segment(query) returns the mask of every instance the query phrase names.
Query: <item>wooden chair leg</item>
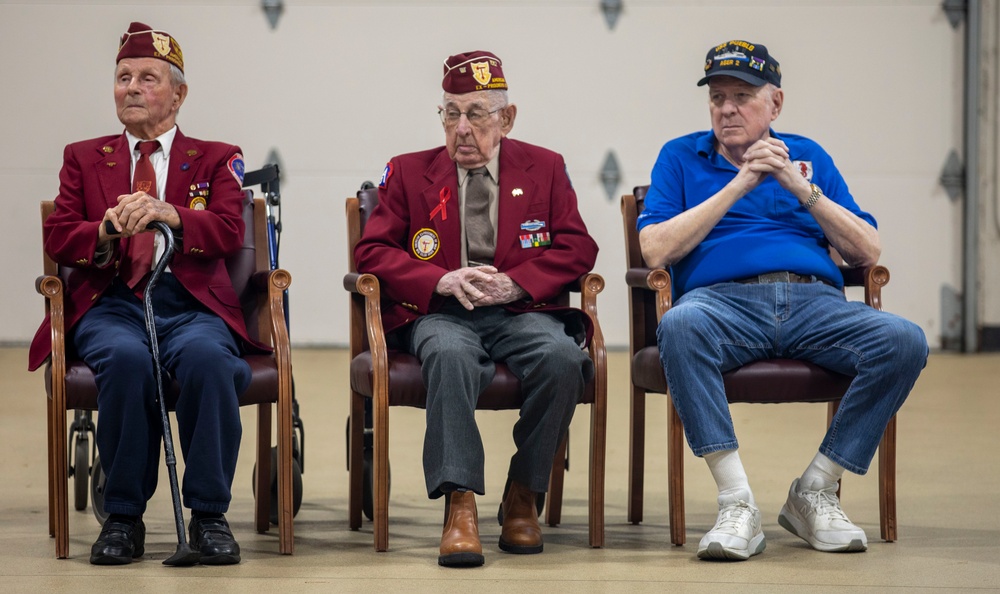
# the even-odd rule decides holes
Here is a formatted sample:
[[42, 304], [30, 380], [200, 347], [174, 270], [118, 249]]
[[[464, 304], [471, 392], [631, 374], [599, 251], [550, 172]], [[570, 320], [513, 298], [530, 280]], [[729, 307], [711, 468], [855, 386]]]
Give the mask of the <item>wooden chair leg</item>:
[[896, 498], [896, 417], [894, 416], [888, 423], [879, 448], [879, 491], [881, 536], [884, 541], [893, 542], [897, 539]]
[[51, 398], [47, 398], [47, 424], [48, 478], [48, 495], [49, 537], [55, 537], [55, 517], [56, 513], [55, 492], [55, 472], [54, 449], [53, 407]]
[[376, 394], [373, 404], [373, 431], [374, 435], [373, 464], [374, 545], [377, 552], [384, 552], [388, 550], [388, 490], [389, 486], [388, 465], [388, 432], [389, 428], [388, 409], [388, 396], [387, 392], [383, 394]]
[[68, 491], [67, 428], [65, 404], [64, 397], [61, 404], [54, 412], [52, 451], [55, 507], [54, 530], [56, 553], [57, 558], [68, 558]]
[[644, 461], [645, 424], [646, 394], [644, 390], [637, 388], [633, 383], [631, 391], [630, 422], [628, 503], [627, 517], [629, 522], [633, 524], [639, 524], [643, 517]]
[[568, 438], [568, 431], [556, 451], [553, 461], [550, 477], [548, 497], [546, 504], [546, 525], [554, 527], [561, 523], [561, 514], [563, 499], [565, 474], [567, 470], [566, 457]]
[[678, 546], [685, 544], [686, 538], [684, 488], [684, 460], [683, 425], [671, 399], [668, 406], [668, 492], [671, 542]]
[[[279, 549], [282, 554], [290, 555], [294, 553], [294, 529], [293, 474], [292, 466], [294, 433], [293, 428], [293, 396], [290, 367], [289, 371], [279, 374], [279, 392], [277, 406], [277, 430], [278, 466], [277, 470], [278, 484], [278, 515]], [[283, 366], [279, 359], [279, 370]]]
[[349, 515], [349, 526], [351, 530], [359, 530], [362, 524], [363, 474], [364, 422], [364, 396], [352, 390], [351, 395], [351, 405], [349, 425]]
[[591, 413], [590, 484], [589, 509], [589, 525], [590, 547], [599, 548], [604, 547], [605, 539], [604, 529], [605, 525], [604, 504], [605, 490], [607, 423], [606, 395], [596, 398]]
[[271, 403], [257, 405], [257, 436], [256, 459], [256, 473], [254, 477], [255, 505], [255, 527], [258, 533], [264, 533], [269, 530], [270, 520], [270, 500], [271, 446]]

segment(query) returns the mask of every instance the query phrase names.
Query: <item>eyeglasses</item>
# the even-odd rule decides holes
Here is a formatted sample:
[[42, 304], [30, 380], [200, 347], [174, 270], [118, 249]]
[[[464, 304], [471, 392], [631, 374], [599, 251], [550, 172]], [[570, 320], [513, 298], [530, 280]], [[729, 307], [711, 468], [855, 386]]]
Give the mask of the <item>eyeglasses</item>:
[[481, 108], [474, 108], [467, 111], [460, 111], [453, 108], [439, 109], [438, 113], [443, 124], [447, 126], [453, 126], [457, 125], [462, 115], [465, 115], [471, 125], [476, 127], [484, 125], [491, 115], [500, 111], [503, 107], [491, 111]]

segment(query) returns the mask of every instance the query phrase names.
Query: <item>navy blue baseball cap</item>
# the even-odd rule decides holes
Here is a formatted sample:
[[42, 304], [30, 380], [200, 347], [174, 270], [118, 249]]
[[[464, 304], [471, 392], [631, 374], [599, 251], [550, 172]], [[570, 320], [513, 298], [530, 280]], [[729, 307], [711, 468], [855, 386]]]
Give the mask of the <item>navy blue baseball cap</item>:
[[733, 40], [717, 45], [708, 51], [704, 68], [705, 75], [698, 83], [698, 87], [707, 84], [712, 76], [730, 76], [744, 81], [755, 86], [761, 86], [767, 83], [780, 87], [781, 73], [779, 63], [769, 53], [765, 46], [741, 40]]

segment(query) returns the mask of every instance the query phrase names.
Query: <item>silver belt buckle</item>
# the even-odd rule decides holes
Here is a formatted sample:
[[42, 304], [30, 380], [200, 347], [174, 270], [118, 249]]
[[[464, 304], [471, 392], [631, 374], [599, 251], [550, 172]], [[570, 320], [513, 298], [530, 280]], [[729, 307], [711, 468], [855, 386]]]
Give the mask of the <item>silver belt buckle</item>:
[[780, 272], [775, 272], [764, 274], [758, 276], [758, 282], [762, 284], [766, 284], [784, 282], [790, 282], [790, 275], [788, 271], [782, 271]]

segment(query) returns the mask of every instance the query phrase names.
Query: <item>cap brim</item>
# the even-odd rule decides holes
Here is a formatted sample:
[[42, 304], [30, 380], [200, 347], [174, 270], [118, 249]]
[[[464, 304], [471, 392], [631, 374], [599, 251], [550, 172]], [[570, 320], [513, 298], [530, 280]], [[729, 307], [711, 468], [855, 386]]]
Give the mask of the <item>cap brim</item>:
[[709, 74], [697, 82], [697, 86], [702, 86], [708, 84], [710, 78], [718, 76], [727, 76], [739, 79], [755, 86], [764, 86], [767, 82], [765, 79], [746, 72], [734, 70], [721, 70]]

